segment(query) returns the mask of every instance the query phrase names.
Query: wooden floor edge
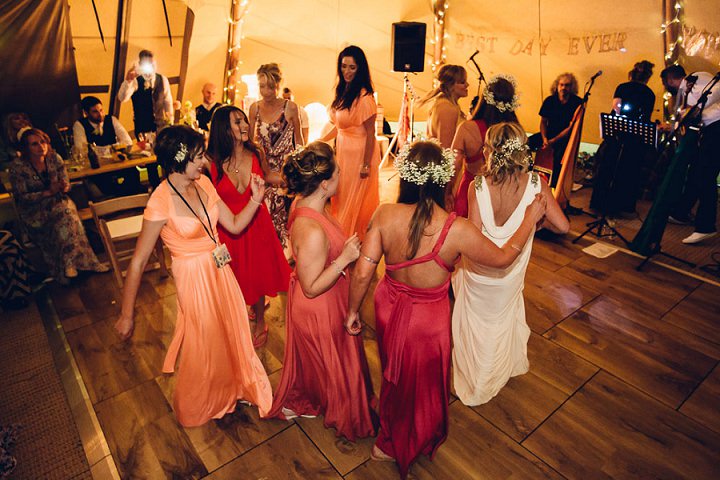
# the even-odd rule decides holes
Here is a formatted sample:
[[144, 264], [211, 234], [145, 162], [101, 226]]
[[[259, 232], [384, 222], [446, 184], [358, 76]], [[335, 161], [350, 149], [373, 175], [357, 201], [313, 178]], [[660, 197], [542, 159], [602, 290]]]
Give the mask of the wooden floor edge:
[[107, 479], [120, 480], [120, 476], [111, 454], [108, 444], [98, 420], [87, 390], [52, 301], [46, 289], [42, 289], [36, 295], [36, 301], [47, 336], [56, 369], [60, 377], [76, 427], [77, 427], [92, 477], [96, 480]]
[[[716, 281], [706, 277], [704, 277], [672, 265], [650, 258], [649, 262], [676, 272], [712, 285], [720, 287], [720, 281]], [[596, 238], [587, 239], [594, 243], [598, 243], [616, 249], [621, 252], [640, 259], [645, 259], [646, 257], [619, 245], [608, 243]], [[574, 230], [570, 230], [567, 235], [574, 235], [577, 239], [581, 233]]]

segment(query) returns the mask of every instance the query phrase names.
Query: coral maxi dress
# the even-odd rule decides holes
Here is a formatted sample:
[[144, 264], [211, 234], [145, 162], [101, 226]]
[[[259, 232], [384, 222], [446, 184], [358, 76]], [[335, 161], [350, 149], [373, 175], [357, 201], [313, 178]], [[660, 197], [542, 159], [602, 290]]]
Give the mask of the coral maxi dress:
[[362, 240], [368, 224], [379, 203], [379, 183], [378, 168], [380, 160], [380, 153], [376, 140], [372, 141], [373, 151], [370, 162], [369, 176], [364, 179], [360, 177], [365, 149], [367, 134], [363, 123], [378, 112], [373, 95], [362, 90], [350, 109], [329, 110], [330, 118], [337, 128], [336, 156], [340, 171], [338, 191], [332, 200], [333, 215], [337, 218], [344, 233], [349, 236], [357, 232]]
[[[237, 400], [244, 399], [258, 406], [261, 416], [268, 411], [272, 402], [271, 386], [265, 371], [253, 347], [249, 324], [242, 293], [229, 265], [217, 269], [211, 254], [215, 245], [196, 217], [177, 213], [176, 206], [181, 200], [174, 202], [169, 185], [165, 180], [153, 193], [145, 210], [144, 219], [150, 221], [166, 221], [161, 231], [161, 238], [172, 254], [172, 269], [177, 291], [177, 316], [174, 335], [163, 365], [163, 373], [173, 373], [177, 359], [178, 369], [173, 401], [173, 408], [179, 423], [186, 427], [197, 426], [234, 411]], [[196, 183], [197, 188], [207, 199], [205, 206], [211, 222], [213, 233], [217, 239], [218, 204], [219, 198], [209, 179], [203, 176]], [[197, 212], [201, 219], [205, 217], [204, 212]]]
[[451, 351], [451, 329], [449, 295], [450, 273], [454, 267], [445, 264], [439, 254], [456, 214], [451, 212], [431, 253], [404, 262], [386, 265], [386, 271], [390, 272], [422, 263], [434, 261], [441, 268], [448, 271], [448, 277], [442, 284], [431, 288], [416, 288], [395, 280], [386, 274], [378, 284], [375, 293], [376, 328], [383, 374], [380, 399], [380, 429], [376, 444], [382, 451], [396, 460], [402, 477], [406, 478], [410, 466], [420, 454], [432, 456], [448, 435], [449, 374]]
[[[349, 279], [342, 275], [328, 291], [312, 299], [306, 297], [294, 272], [291, 277], [288, 295], [286, 328], [287, 332], [283, 371], [270, 416], [282, 416], [282, 408], [286, 407], [301, 415], [324, 415], [325, 426], [335, 428], [338, 436], [343, 436], [352, 441], [358, 438], [374, 435], [377, 419], [371, 408], [375, 401], [362, 339], [362, 335], [353, 337], [345, 331], [343, 323], [347, 313], [349, 286]], [[346, 238], [336, 223], [310, 208], [301, 207], [293, 210], [290, 216], [290, 226], [297, 217], [308, 217], [321, 225], [330, 243], [326, 267], [342, 252]]]

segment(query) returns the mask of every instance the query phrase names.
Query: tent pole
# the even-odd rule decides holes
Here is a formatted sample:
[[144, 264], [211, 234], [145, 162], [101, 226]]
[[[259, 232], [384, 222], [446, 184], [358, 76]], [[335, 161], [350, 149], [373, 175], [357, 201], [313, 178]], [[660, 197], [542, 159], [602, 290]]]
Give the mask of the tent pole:
[[108, 106], [108, 114], [119, 117], [121, 104], [117, 100], [117, 92], [121, 84], [124, 80], [125, 74], [128, 45], [127, 40], [129, 36], [129, 22], [132, 0], [118, 0], [118, 9], [116, 30], [112, 82], [110, 86], [110, 100]]

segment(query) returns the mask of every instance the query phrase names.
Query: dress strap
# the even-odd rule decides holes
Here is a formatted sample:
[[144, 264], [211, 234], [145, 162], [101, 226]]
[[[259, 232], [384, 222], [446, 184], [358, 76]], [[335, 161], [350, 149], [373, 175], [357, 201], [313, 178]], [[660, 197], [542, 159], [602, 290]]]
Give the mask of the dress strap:
[[450, 228], [457, 217], [457, 213], [453, 212], [448, 215], [448, 216], [439, 236], [432, 250], [428, 253], [420, 257], [395, 264], [386, 264], [386, 270], [392, 271], [433, 260], [440, 266], [447, 271], [452, 272], [454, 267], [446, 264], [438, 255], [438, 254], [444, 243]]

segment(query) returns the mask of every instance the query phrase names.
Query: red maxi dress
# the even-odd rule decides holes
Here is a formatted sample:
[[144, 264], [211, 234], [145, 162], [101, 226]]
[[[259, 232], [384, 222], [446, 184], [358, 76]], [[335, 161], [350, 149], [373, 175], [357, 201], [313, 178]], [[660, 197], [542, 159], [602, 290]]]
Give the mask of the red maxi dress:
[[[467, 168], [467, 164], [473, 164], [477, 162], [484, 161], [484, 157], [482, 147], [479, 152], [473, 157], [466, 156], [465, 160], [466, 168], [463, 169], [463, 176], [455, 198], [454, 211], [460, 216], [467, 218], [469, 210], [468, 203], [469, 199], [468, 194], [469, 187], [475, 178], [475, 174], [471, 173]], [[484, 119], [474, 121], [479, 130], [484, 142], [486, 133], [488, 128]]]
[[[230, 233], [219, 224], [218, 230], [221, 243], [225, 243], [232, 258], [230, 265], [243, 293], [247, 305], [254, 305], [261, 296], [276, 296], [278, 292], [287, 292], [289, 277], [291, 271], [284, 254], [267, 207], [263, 204], [246, 228], [238, 235]], [[218, 183], [218, 170], [213, 162], [210, 170], [213, 183], [220, 197], [235, 215], [243, 210], [251, 199], [251, 190], [248, 185], [241, 194], [225, 173]], [[252, 164], [252, 172], [262, 177], [263, 173], [257, 157], [253, 155]]]
[[375, 293], [376, 329], [383, 375], [380, 399], [380, 430], [375, 444], [384, 452], [396, 459], [402, 478], [406, 478], [410, 466], [421, 453], [433, 457], [436, 450], [446, 440], [448, 429], [449, 373], [451, 358], [451, 321], [448, 291], [453, 267], [445, 264], [438, 255], [456, 215], [451, 212], [432, 251], [425, 255], [408, 261], [386, 266], [388, 272], [431, 261], [448, 271], [448, 277], [442, 284], [431, 288], [416, 288], [395, 280], [386, 274], [378, 284]]
[[[352, 336], [345, 331], [344, 326], [348, 305], [349, 279], [342, 275], [329, 290], [312, 299], [305, 296], [294, 271], [289, 284], [286, 317], [287, 334], [282, 374], [269, 417], [282, 417], [282, 408], [286, 407], [300, 415], [324, 415], [324, 426], [335, 428], [338, 436], [343, 436], [350, 440], [375, 435], [377, 419], [372, 408], [376, 402], [373, 392], [368, 365], [361, 336]], [[290, 213], [289, 228], [297, 217], [305, 217], [316, 221], [323, 229], [330, 245], [325, 267], [340, 255], [347, 238], [337, 223], [331, 221], [323, 215], [309, 208], [299, 206]]]

